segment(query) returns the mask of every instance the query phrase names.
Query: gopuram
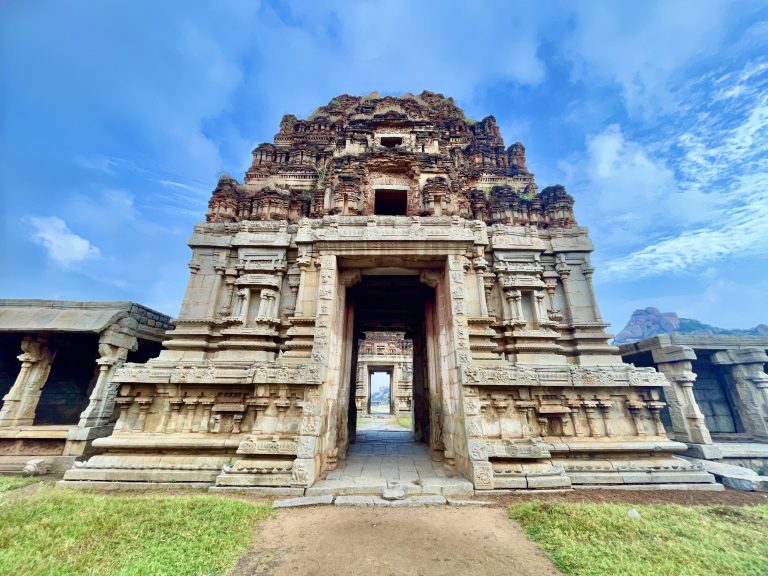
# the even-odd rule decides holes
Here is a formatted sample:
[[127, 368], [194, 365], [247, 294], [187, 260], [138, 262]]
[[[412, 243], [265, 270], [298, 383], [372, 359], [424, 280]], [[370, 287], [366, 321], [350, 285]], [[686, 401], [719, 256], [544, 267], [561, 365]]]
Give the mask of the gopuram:
[[111, 436], [93, 441], [101, 452], [66, 473], [64, 484], [93, 486], [103, 483], [183, 483], [224, 487], [309, 487], [346, 459], [354, 432], [357, 375], [353, 367], [356, 343], [369, 331], [401, 332], [413, 343], [412, 406], [414, 438], [427, 446], [430, 456], [481, 490], [628, 484], [688, 485], [713, 483], [713, 477], [698, 466], [673, 455], [687, 446], [668, 439], [661, 419], [663, 374], [623, 363], [608, 339], [592, 288], [591, 244], [585, 228], [576, 225], [572, 199], [561, 185], [539, 189], [527, 167], [523, 144], [505, 147], [494, 117], [470, 121], [449, 97], [427, 92], [399, 97], [339, 95], [305, 120], [285, 115], [273, 143], [259, 144], [242, 183], [222, 175], [210, 199], [206, 222], [194, 226], [190, 280], [176, 325], [159, 357], [141, 364], [127, 363], [117, 371], [119, 418]]

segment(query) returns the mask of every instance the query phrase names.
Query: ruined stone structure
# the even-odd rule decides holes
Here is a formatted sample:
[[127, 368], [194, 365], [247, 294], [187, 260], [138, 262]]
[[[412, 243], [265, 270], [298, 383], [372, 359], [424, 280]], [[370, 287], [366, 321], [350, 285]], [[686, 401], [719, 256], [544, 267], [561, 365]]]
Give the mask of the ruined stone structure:
[[132, 302], [82, 302], [35, 300], [0, 300], [0, 471], [20, 472], [31, 459], [43, 461], [36, 470], [69, 468], [76, 457], [86, 454], [92, 439], [109, 435], [114, 425], [113, 417], [116, 389], [112, 379], [115, 372], [126, 360], [137, 362], [157, 356], [166, 331], [172, 328], [169, 317]]
[[357, 376], [355, 398], [357, 414], [368, 414], [370, 410], [371, 382], [371, 372], [376, 371], [384, 371], [389, 373], [391, 390], [391, 405], [390, 410], [392, 414], [404, 416], [412, 414], [412, 370], [413, 342], [405, 338], [405, 332], [365, 332], [365, 338], [358, 341], [357, 367], [356, 372]]
[[714, 479], [699, 467], [672, 455], [687, 446], [668, 439], [661, 418], [664, 377], [652, 369], [623, 364], [615, 347], [609, 346], [592, 288], [591, 241], [573, 217], [573, 200], [560, 185], [539, 190], [527, 166], [522, 143], [505, 147], [494, 118], [470, 121], [449, 97], [427, 92], [399, 97], [337, 97], [304, 120], [285, 115], [273, 143], [258, 145], [243, 183], [222, 175], [211, 198], [207, 218], [193, 231], [190, 281], [175, 329], [159, 358], [141, 364], [128, 363], [118, 371], [120, 416], [112, 436], [94, 441], [102, 452], [66, 473], [67, 485], [94, 485], [99, 482], [169, 482], [230, 487], [309, 487], [346, 457], [354, 429], [356, 393], [355, 345], [366, 331], [398, 331], [413, 342], [413, 417], [415, 438], [428, 446], [431, 456], [481, 489], [565, 487], [575, 485], [710, 483]]
[[624, 359], [637, 365], [655, 367], [666, 376], [671, 385], [664, 390], [667, 405], [662, 414], [668, 422], [669, 433], [674, 439], [687, 443], [689, 447], [687, 454], [701, 458], [721, 460], [747, 465], [751, 463], [762, 466], [768, 463], [768, 374], [764, 371], [768, 359], [768, 338], [740, 336], [707, 336], [672, 334], [663, 334], [634, 343], [621, 345], [620, 350]]

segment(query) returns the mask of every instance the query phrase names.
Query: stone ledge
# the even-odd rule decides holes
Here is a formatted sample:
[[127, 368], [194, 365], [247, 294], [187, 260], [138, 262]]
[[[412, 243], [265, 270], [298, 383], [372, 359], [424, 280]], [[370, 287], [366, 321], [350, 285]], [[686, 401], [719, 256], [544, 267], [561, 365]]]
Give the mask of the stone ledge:
[[376, 496], [364, 495], [344, 495], [336, 497], [335, 506], [364, 507], [372, 507], [370, 506], [395, 508], [406, 507], [437, 506], [447, 505], [447, 500], [443, 496], [435, 495], [417, 495], [404, 499], [391, 501], [385, 500]]
[[334, 495], [342, 496], [355, 495], [372, 495], [381, 496], [387, 487], [387, 481], [383, 479], [369, 478], [365, 479], [361, 478], [360, 480], [322, 480], [317, 482], [311, 487], [307, 488], [305, 492], [307, 496]]
[[303, 507], [321, 505], [329, 505], [333, 503], [334, 496], [330, 495], [323, 495], [319, 496], [304, 496], [295, 498], [280, 500], [275, 500], [272, 505], [275, 509], [284, 508]]
[[207, 490], [211, 485], [211, 483], [199, 482], [137, 482], [115, 481], [81, 481], [61, 480], [56, 483], [57, 488], [93, 489], [110, 491], [131, 490], [143, 490], [152, 489], [163, 490], [186, 489], [196, 489]]
[[715, 483], [705, 484], [698, 484], [682, 483], [668, 484], [635, 484], [613, 485], [591, 485], [587, 484], [581, 485], [575, 485], [573, 489], [580, 490], [582, 489], [589, 490], [597, 489], [602, 490], [686, 490], [709, 491], [723, 491], [725, 488], [720, 484]]
[[447, 504], [450, 506], [462, 507], [473, 506], [489, 506], [494, 504], [493, 502], [481, 500], [466, 500], [447, 498]]
[[275, 497], [292, 496], [299, 497], [304, 495], [304, 488], [280, 487], [270, 487], [264, 486], [246, 487], [224, 486], [218, 486], [214, 485], [207, 490], [212, 493], [235, 494], [245, 494], [253, 496]]

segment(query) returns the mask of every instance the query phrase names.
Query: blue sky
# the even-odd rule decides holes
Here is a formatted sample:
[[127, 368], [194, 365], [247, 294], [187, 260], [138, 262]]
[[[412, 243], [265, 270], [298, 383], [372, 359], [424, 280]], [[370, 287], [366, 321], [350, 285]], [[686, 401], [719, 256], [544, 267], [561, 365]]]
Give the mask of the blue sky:
[[748, 327], [768, 320], [768, 10], [762, 1], [531, 2], [401, 1], [297, 2], [3, 1], [0, 9], [0, 297], [135, 300], [175, 316], [187, 282], [190, 253], [186, 243], [194, 223], [203, 219], [208, 197], [222, 170], [242, 177], [255, 144], [272, 139], [284, 112], [304, 116], [337, 94], [397, 93], [433, 90], [452, 96], [471, 118], [495, 114], [506, 142], [523, 141], [540, 187], [561, 182], [575, 198], [578, 222], [589, 227], [595, 245], [596, 287], [604, 316], [618, 332], [636, 307], [654, 306], [724, 327]]

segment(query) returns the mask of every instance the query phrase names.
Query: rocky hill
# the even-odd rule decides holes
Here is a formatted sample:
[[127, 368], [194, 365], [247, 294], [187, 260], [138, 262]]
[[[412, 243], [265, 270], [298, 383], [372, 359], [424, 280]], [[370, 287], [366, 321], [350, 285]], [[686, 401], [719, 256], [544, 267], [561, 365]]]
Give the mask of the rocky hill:
[[712, 335], [759, 336], [768, 336], [768, 325], [760, 324], [750, 329], [727, 329], [711, 326], [694, 319], [680, 318], [673, 312], [662, 313], [657, 308], [649, 307], [648, 308], [635, 310], [626, 326], [615, 336], [614, 344], [622, 344], [637, 341], [660, 334], [669, 333]]

